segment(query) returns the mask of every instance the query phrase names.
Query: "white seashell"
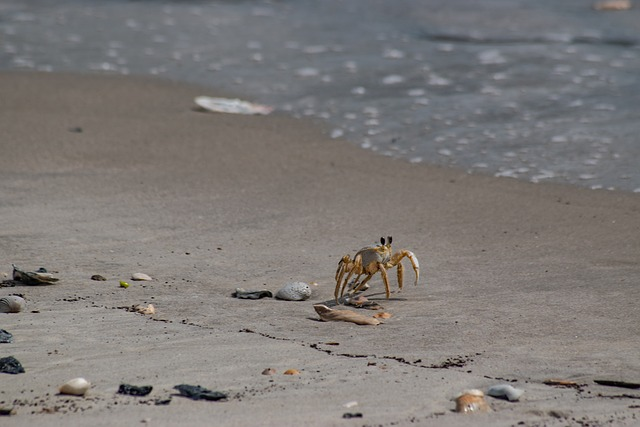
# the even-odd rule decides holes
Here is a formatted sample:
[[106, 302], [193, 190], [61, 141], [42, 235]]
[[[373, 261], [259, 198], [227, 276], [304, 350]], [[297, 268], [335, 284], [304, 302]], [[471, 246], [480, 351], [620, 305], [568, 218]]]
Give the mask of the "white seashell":
[[307, 283], [301, 282], [291, 282], [286, 284], [275, 294], [275, 298], [283, 300], [296, 301], [301, 301], [306, 300], [311, 297], [312, 292], [311, 288]]
[[217, 112], [237, 114], [245, 114], [249, 115], [258, 114], [266, 115], [273, 111], [273, 107], [252, 103], [238, 99], [231, 99], [202, 96], [194, 98], [194, 102], [200, 107], [213, 112]]
[[68, 381], [59, 387], [59, 392], [62, 394], [81, 396], [85, 395], [91, 386], [90, 382], [83, 378], [75, 378]]
[[17, 313], [23, 310], [26, 306], [26, 301], [22, 298], [16, 295], [12, 295], [6, 297], [0, 298], [0, 313]]
[[153, 280], [151, 277], [146, 274], [142, 273], [134, 273], [131, 279], [135, 281], [149, 281]]
[[490, 387], [487, 392], [487, 395], [500, 398], [505, 398], [510, 401], [517, 401], [521, 397], [525, 390], [515, 388], [508, 384], [501, 384]]

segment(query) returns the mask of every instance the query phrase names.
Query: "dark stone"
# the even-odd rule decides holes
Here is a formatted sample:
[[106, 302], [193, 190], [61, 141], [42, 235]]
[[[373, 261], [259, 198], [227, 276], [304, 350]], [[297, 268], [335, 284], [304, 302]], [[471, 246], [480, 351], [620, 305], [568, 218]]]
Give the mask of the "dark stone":
[[10, 343], [13, 341], [13, 337], [11, 333], [5, 330], [1, 329], [0, 330], [0, 343]]
[[152, 389], [152, 386], [136, 386], [128, 384], [121, 384], [119, 387], [118, 393], [127, 395], [136, 396], [145, 396], [151, 393]]
[[237, 288], [235, 292], [231, 296], [241, 299], [259, 299], [267, 297], [268, 298], [272, 298], [273, 296], [272, 292], [265, 290], [246, 290], [242, 288]]
[[198, 385], [196, 386], [186, 384], [182, 384], [173, 387], [179, 391], [180, 395], [194, 400], [208, 400], [213, 401], [226, 400], [228, 396], [222, 392], [212, 391]]
[[357, 418], [363, 418], [363, 414], [359, 412], [355, 413], [344, 413], [342, 417], [342, 418], [346, 419]]
[[0, 358], [0, 372], [2, 373], [15, 374], [24, 373], [25, 371], [19, 361], [12, 356]]

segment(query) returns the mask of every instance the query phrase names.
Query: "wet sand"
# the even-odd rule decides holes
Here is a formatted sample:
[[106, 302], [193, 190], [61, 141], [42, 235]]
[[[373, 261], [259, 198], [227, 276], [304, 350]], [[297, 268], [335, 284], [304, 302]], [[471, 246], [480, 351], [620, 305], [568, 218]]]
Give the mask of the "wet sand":
[[[217, 95], [209, 89], [147, 78], [86, 75], [3, 73], [0, 79], [0, 108], [3, 133], [0, 163], [0, 271], [10, 275], [12, 262], [26, 269], [49, 268], [61, 279], [57, 285], [0, 287], [0, 296], [21, 293], [29, 303], [26, 312], [0, 315], [0, 327], [14, 334], [14, 343], [0, 344], [1, 356], [15, 356], [27, 371], [20, 375], [1, 374], [0, 407], [15, 407], [16, 415], [3, 419], [3, 425], [129, 425], [144, 422], [157, 425], [299, 425], [514, 425], [563, 425], [574, 423], [630, 425], [637, 423], [639, 391], [595, 385], [595, 378], [640, 382], [639, 346], [640, 202], [639, 195], [467, 175], [460, 171], [389, 159], [332, 139], [316, 124], [275, 114], [263, 118], [194, 112], [193, 97], [204, 94]], [[378, 274], [365, 294], [394, 315], [378, 327], [319, 321], [311, 305], [333, 300], [335, 267], [341, 257], [390, 234], [395, 248], [412, 250], [421, 262], [421, 282], [414, 287], [411, 266], [405, 261], [405, 288], [386, 301]], [[453, 398], [463, 390], [507, 382], [526, 391], [518, 403], [489, 398], [493, 413], [466, 416], [452, 412]], [[318, 282], [310, 301], [241, 300], [230, 297], [236, 287], [276, 290], [287, 281]], [[197, 384], [229, 394], [228, 402], [198, 402], [175, 396], [167, 406], [155, 403], [174, 394], [174, 384]], [[85, 398], [56, 396], [57, 385], [81, 375], [94, 384]], [[116, 395], [120, 383], [154, 386], [148, 398]], [[157, 308], [154, 317], [127, 312], [126, 307], [152, 303]], [[572, 379], [581, 387], [559, 388], [542, 384], [548, 378]], [[135, 271], [152, 275], [152, 282], [128, 281]], [[297, 376], [281, 375], [290, 367], [302, 372]], [[90, 281], [93, 274], [105, 275], [107, 282]], [[361, 413], [363, 418], [343, 419], [344, 413]], [[118, 286], [121, 279], [131, 283], [127, 290]], [[392, 289], [397, 291], [395, 272], [391, 272]], [[270, 366], [277, 375], [261, 375]]]

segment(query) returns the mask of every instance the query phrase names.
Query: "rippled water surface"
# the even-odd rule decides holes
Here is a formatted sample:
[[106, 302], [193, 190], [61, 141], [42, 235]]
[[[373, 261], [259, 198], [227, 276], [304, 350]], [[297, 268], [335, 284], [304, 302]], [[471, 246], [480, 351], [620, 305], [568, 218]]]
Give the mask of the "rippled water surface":
[[199, 1], [48, 1], [4, 0], [0, 5], [0, 68], [158, 75], [223, 89], [297, 115], [319, 118], [327, 122], [332, 137], [344, 139], [381, 154], [417, 162], [456, 166], [472, 172], [512, 177], [525, 180], [565, 182], [589, 187], [640, 191], [640, 8], [616, 12], [595, 12], [590, 1], [447, 0]]

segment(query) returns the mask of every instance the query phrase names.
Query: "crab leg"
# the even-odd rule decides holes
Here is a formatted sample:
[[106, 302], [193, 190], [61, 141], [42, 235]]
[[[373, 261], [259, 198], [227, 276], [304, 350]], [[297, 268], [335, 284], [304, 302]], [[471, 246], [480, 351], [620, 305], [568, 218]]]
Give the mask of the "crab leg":
[[355, 286], [354, 287], [350, 292], [350, 294], [354, 294], [360, 291], [372, 277], [374, 275], [370, 273], [368, 273], [366, 278], [360, 283]]
[[[415, 284], [416, 285], [418, 284], [419, 276], [419, 261], [411, 251], [406, 250], [402, 250], [394, 254], [389, 262], [386, 264], [388, 268], [398, 265], [399, 268], [401, 260], [405, 257], [409, 258], [413, 268], [416, 275]], [[398, 271], [398, 275], [400, 276], [400, 271]], [[399, 282], [399, 286], [402, 287], [402, 286]]]
[[382, 263], [378, 263], [378, 268], [381, 273], [385, 287], [386, 291], [386, 298], [389, 299], [390, 297], [390, 288], [387, 271]]
[[335, 278], [338, 285], [342, 282], [342, 279], [351, 262], [349, 255], [345, 255], [338, 264], [338, 268], [336, 272], [336, 276]]

